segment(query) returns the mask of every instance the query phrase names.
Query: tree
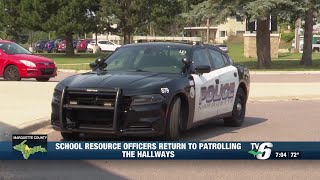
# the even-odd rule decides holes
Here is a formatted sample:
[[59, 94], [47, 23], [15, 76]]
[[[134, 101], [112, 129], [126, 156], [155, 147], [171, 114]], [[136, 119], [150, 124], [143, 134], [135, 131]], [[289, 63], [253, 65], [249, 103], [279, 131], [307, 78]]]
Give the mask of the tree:
[[269, 25], [270, 17], [271, 13], [272, 13], [277, 15], [279, 10], [281, 10], [281, 7], [292, 3], [290, 0], [207, 0], [194, 6], [188, 17], [193, 19], [202, 16], [202, 20], [209, 18], [215, 19], [215, 23], [220, 23], [224, 21], [226, 17], [231, 16], [237, 14], [247, 18], [251, 21], [257, 21], [257, 28], [256, 32], [257, 36], [256, 40], [257, 48], [257, 58], [258, 56], [257, 68], [271, 68], [270, 42], [270, 36]]
[[298, 18], [304, 19], [304, 38], [303, 53], [302, 57], [300, 61], [300, 65], [309, 66], [313, 65], [312, 64], [312, 41], [313, 33], [314, 17], [319, 11], [320, 6], [320, 2], [316, 0], [292, 0], [290, 1], [288, 0], [289, 3], [282, 7], [285, 11], [286, 12], [281, 14], [281, 19], [291, 23], [295, 23]]
[[304, 19], [305, 23], [304, 28], [304, 36], [303, 53], [302, 58], [299, 65], [310, 66], [312, 65], [312, 40], [313, 34], [314, 16], [320, 11], [318, 10], [320, 7], [320, 2], [317, 0], [305, 0], [304, 2], [300, 2], [303, 6], [305, 11], [304, 12]]
[[19, 0], [11, 0], [9, 1], [1, 0], [0, 7], [1, 11], [0, 12], [1, 22], [1, 26], [4, 33], [4, 34], [8, 36], [5, 38], [9, 38], [12, 40], [16, 40], [16, 42], [19, 38], [19, 32], [21, 32], [23, 28], [23, 27], [18, 19], [17, 21], [17, 17], [19, 17], [19, 12], [20, 14], [19, 7]]
[[117, 24], [119, 30], [124, 38], [124, 44], [130, 43], [131, 36], [135, 30], [135, 29], [148, 24], [148, 20], [150, 19], [150, 15], [152, 11], [152, 4], [155, 0], [101, 0], [101, 11], [98, 13], [99, 17], [107, 21], [111, 24]]
[[161, 1], [155, 1], [153, 4], [151, 15], [149, 21], [150, 25], [151, 25], [158, 35], [177, 35], [181, 30], [179, 26], [182, 23], [180, 23], [178, 15], [180, 15], [182, 12], [183, 7], [181, 2], [169, 0], [163, 0]]
[[66, 1], [62, 0], [54, 0], [50, 1], [45, 1], [45, 6], [48, 11], [48, 17], [46, 21], [43, 26], [45, 30], [50, 31], [55, 31], [62, 36], [65, 37], [67, 46], [66, 47], [66, 55], [74, 55], [73, 42], [73, 35], [83, 31], [92, 30], [92, 28], [96, 28], [95, 26], [91, 27], [86, 27], [89, 28], [84, 30], [83, 25], [86, 24], [91, 24], [94, 20], [93, 14], [98, 11], [100, 7], [99, 4], [99, 0], [81, 0], [83, 1], [73, 0]]

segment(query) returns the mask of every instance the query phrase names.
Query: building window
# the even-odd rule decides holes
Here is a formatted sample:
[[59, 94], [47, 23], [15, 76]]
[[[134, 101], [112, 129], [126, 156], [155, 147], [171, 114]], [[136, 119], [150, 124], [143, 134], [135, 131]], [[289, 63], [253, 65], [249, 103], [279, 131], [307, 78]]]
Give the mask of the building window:
[[227, 31], [220, 31], [220, 37], [222, 37], [222, 38], [227, 36]]

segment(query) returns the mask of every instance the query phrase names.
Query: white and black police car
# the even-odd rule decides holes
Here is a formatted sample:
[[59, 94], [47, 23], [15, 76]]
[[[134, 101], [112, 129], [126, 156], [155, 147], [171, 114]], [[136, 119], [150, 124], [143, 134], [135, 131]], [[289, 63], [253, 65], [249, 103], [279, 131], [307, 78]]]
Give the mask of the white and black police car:
[[114, 136], [162, 136], [169, 140], [177, 140], [181, 132], [208, 121], [223, 118], [226, 125], [231, 126], [241, 126], [244, 120], [250, 84], [250, 76], [247, 68], [236, 64], [223, 52], [217, 47], [211, 45], [157, 42], [149, 43], [130, 44], [122, 46], [106, 58], [98, 58], [95, 62], [90, 64], [93, 71], [69, 77], [59, 82], [55, 88], [52, 103], [51, 125], [54, 129], [61, 132], [64, 139], [76, 139], [80, 133], [87, 134], [102, 134]]

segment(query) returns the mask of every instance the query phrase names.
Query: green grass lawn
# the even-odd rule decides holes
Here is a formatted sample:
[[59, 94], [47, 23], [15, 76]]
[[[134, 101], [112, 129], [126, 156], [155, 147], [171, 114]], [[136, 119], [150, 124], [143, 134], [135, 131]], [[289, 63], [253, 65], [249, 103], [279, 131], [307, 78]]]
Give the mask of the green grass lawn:
[[[105, 57], [110, 53], [94, 54], [89, 54], [85, 53], [77, 54], [73, 56], [67, 56], [63, 53], [43, 53], [39, 55], [41, 55], [49, 58], [55, 61], [59, 69], [85, 70], [89, 70], [90, 69], [88, 65], [89, 63], [94, 62], [97, 57]], [[301, 58], [302, 54], [298, 53], [284, 53], [280, 54], [278, 59], [272, 59], [272, 70], [279, 70], [294, 71], [298, 70], [301, 71], [316, 70], [320, 70], [320, 53], [313, 53], [313, 66], [309, 67], [300, 66], [299, 61]], [[236, 62], [240, 64], [246, 65], [249, 69], [256, 70], [257, 59], [253, 58], [243, 58], [243, 43], [227, 43], [229, 50], [229, 56]]]
[[63, 53], [40, 53], [39, 55], [47, 57], [53, 60], [56, 64], [60, 65], [61, 64], [77, 64], [94, 62], [97, 57], [105, 57], [110, 53], [92, 54], [86, 53], [76, 54], [73, 56], [67, 56]]
[[[270, 70], [285, 70], [294, 71], [298, 70], [301, 71], [316, 70], [320, 70], [320, 53], [313, 53], [313, 66], [309, 67], [300, 66], [299, 64], [300, 58], [301, 60], [302, 54], [300, 53], [281, 53], [277, 59], [272, 59], [272, 69]], [[243, 43], [227, 43], [228, 47], [229, 47], [229, 51], [228, 55], [236, 62], [240, 64], [246, 65], [249, 69], [253, 69], [256, 70], [257, 60], [254, 58], [247, 58], [243, 57], [244, 51]]]

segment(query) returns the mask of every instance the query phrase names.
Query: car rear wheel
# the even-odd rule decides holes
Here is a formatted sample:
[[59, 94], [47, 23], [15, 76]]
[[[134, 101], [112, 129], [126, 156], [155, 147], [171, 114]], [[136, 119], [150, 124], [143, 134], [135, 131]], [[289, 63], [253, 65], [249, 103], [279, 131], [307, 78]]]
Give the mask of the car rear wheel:
[[243, 89], [241, 88], [239, 88], [237, 92], [236, 96], [232, 113], [232, 116], [224, 119], [224, 123], [226, 126], [239, 127], [243, 124], [245, 116], [246, 108], [246, 99], [247, 99]]
[[5, 80], [12, 81], [20, 81], [21, 79], [19, 71], [17, 67], [13, 65], [11, 65], [7, 67], [4, 72], [3, 76]]
[[45, 82], [49, 81], [50, 78], [36, 78], [37, 81], [41, 82]]
[[61, 132], [61, 136], [62, 136], [64, 140], [77, 140], [79, 137], [79, 133], [76, 133], [72, 132], [74, 133], [65, 132]]
[[169, 117], [167, 122], [165, 138], [167, 140], [178, 140], [180, 136], [181, 122], [180, 124], [182, 117], [181, 104], [181, 100], [179, 97], [175, 97], [172, 102], [174, 102], [171, 104]]

